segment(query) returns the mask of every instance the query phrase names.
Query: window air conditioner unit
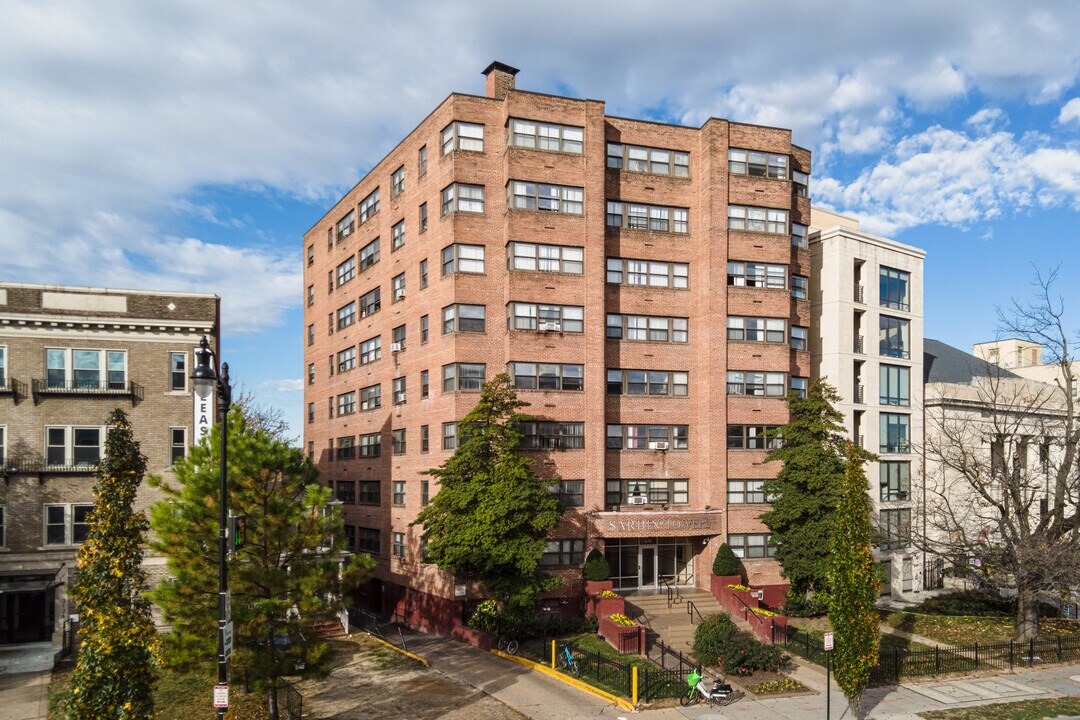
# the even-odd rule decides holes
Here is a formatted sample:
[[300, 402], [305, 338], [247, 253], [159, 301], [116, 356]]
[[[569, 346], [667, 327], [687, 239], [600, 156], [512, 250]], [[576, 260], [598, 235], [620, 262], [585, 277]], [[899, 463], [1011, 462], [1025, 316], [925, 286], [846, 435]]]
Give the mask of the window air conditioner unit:
[[366, 309], [362, 309], [360, 313], [360, 317], [363, 318], [365, 318], [368, 314], [367, 310]]
[[402, 349], [402, 343], [398, 342], [391, 342], [391, 353], [399, 353]]
[[663, 441], [658, 441], [654, 442], [650, 442], [648, 446], [650, 450], [667, 451], [669, 448], [669, 442]]
[[405, 289], [397, 289], [394, 293], [395, 300], [402, 300], [405, 296]]
[[756, 592], [756, 596], [759, 601], [764, 601], [764, 592], [763, 590], [759, 590]]
[[642, 505], [646, 504], [647, 500], [645, 496], [640, 495], [636, 495], [628, 498], [628, 504], [635, 505]]
[[561, 323], [557, 322], [539, 322], [539, 330], [543, 332], [561, 332]]
[[341, 234], [342, 238], [346, 237], [350, 235], [352, 231], [352, 229], [347, 227], [343, 230]]

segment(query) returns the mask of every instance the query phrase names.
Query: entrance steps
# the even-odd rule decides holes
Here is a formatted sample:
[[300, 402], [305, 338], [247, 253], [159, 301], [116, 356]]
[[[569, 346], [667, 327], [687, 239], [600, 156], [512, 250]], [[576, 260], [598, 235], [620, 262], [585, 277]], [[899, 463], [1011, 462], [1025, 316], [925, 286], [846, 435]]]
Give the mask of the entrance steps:
[[61, 649], [49, 642], [39, 642], [0, 646], [0, 671], [6, 674], [37, 672], [52, 670]]
[[716, 613], [722, 612], [722, 608], [710, 592], [695, 588], [680, 588], [678, 595], [673, 597], [670, 608], [667, 591], [636, 591], [625, 594], [627, 615], [639, 620], [646, 628], [646, 641], [650, 648], [658, 640], [674, 651], [688, 653], [692, 647], [695, 630], [702, 619]]

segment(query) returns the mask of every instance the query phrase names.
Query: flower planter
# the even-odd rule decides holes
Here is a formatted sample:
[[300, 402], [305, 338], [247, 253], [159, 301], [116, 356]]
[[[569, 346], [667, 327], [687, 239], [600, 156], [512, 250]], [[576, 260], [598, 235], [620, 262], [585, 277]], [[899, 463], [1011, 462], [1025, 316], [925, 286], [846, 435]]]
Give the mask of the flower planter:
[[613, 590], [613, 581], [609, 579], [610, 580], [596, 581], [585, 581], [585, 592], [587, 596], [591, 596], [595, 595], [603, 590]]
[[608, 615], [598, 615], [599, 634], [620, 653], [645, 655], [645, 627], [637, 623], [631, 626], [620, 625], [611, 620]]

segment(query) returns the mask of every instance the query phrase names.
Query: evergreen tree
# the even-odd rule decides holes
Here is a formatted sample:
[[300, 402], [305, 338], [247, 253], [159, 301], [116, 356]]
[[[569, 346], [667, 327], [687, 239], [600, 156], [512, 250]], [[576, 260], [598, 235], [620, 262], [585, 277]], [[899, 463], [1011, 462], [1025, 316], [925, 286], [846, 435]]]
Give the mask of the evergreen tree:
[[158, 636], [152, 620], [150, 604], [143, 594], [146, 589], [146, 575], [142, 568], [144, 535], [148, 524], [143, 512], [133, 512], [133, 503], [147, 465], [124, 412], [118, 409], [109, 416], [104, 457], [98, 465], [94, 507], [88, 518], [88, 536], [77, 552], [77, 576], [70, 589], [70, 597], [79, 609], [82, 641], [67, 703], [68, 716], [76, 720], [152, 719], [154, 710], [153, 693], [157, 679]]
[[872, 504], [867, 494], [867, 481], [863, 468], [864, 456], [849, 442], [841, 498], [834, 517], [834, 526], [829, 546], [829, 618], [835, 634], [835, 646], [832, 663], [837, 682], [847, 696], [853, 717], [857, 718], [862, 694], [868, 685], [870, 672], [879, 662], [879, 617], [875, 609], [875, 602], [880, 593], [881, 583], [875, 569], [871, 548], [874, 532], [871, 517]]
[[427, 471], [439, 481], [440, 490], [413, 523], [423, 525], [430, 561], [458, 576], [478, 579], [509, 613], [532, 610], [542, 591], [557, 586], [557, 580], [538, 571], [548, 533], [555, 528], [562, 514], [561, 502], [548, 490], [553, 480], [539, 478], [530, 460], [521, 453], [519, 424], [530, 419], [518, 411], [528, 403], [518, 400], [506, 373], [501, 373], [483, 386], [479, 402], [458, 425], [459, 444], [454, 454], [440, 467]]
[[[336, 620], [345, 606], [344, 593], [370, 576], [374, 564], [366, 553], [351, 557], [342, 568], [343, 556], [335, 549], [344, 547], [344, 530], [340, 513], [330, 509], [330, 490], [317, 484], [317, 471], [303, 452], [250, 427], [240, 409], [234, 408], [228, 417], [228, 505], [232, 513], [246, 515], [246, 543], [229, 557], [228, 566], [234, 628], [233, 677], [270, 695], [272, 719], [277, 717], [276, 689], [282, 676], [322, 677], [330, 670], [331, 659], [327, 644], [310, 631], [315, 624]], [[150, 482], [161, 488], [167, 498], [152, 508], [153, 547], [166, 556], [172, 580], [162, 583], [152, 595], [174, 630], [166, 639], [169, 662], [181, 667], [198, 666], [216, 658], [218, 613], [218, 537], [220, 430], [216, 429], [175, 466], [176, 487], [154, 477]]]
[[781, 461], [783, 465], [776, 478], [764, 481], [765, 498], [771, 498], [772, 507], [760, 517], [770, 529], [783, 574], [791, 584], [791, 597], [805, 597], [809, 594], [827, 590], [826, 574], [833, 514], [840, 498], [841, 479], [844, 473], [844, 440], [843, 415], [832, 405], [841, 399], [835, 389], [822, 379], [815, 379], [810, 384], [805, 398], [789, 395], [790, 421], [778, 431], [783, 444], [769, 453], [767, 461]]

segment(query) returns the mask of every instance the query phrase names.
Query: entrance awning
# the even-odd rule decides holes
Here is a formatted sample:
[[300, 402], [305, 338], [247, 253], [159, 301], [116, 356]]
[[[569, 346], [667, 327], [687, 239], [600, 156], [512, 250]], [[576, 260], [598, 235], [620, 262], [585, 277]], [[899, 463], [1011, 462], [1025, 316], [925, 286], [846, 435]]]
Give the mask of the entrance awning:
[[4, 583], [0, 582], [0, 594], [40, 592], [62, 585], [63, 582], [56, 580], [33, 580], [29, 581], [22, 581], [10, 583]]

